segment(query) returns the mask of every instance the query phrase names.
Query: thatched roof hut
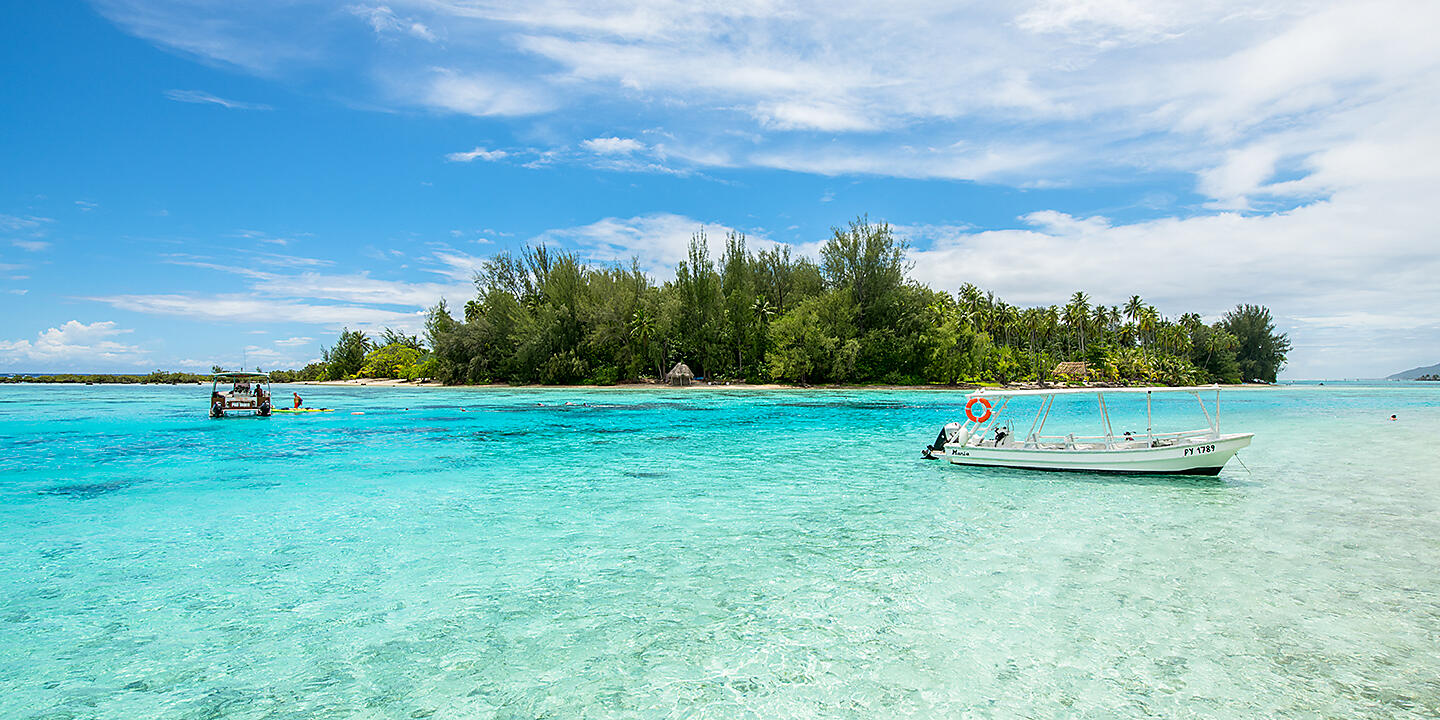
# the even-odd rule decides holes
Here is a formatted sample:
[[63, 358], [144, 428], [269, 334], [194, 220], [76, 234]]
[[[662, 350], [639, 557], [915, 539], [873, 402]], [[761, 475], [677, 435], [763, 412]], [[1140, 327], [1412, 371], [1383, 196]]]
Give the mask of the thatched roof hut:
[[1084, 380], [1088, 375], [1088, 364], [1085, 362], [1062, 362], [1057, 365], [1053, 371], [1053, 375], [1057, 377], [1066, 377], [1079, 380]]
[[690, 386], [696, 376], [687, 365], [682, 362], [679, 362], [666, 374], [665, 379], [670, 385], [677, 386]]

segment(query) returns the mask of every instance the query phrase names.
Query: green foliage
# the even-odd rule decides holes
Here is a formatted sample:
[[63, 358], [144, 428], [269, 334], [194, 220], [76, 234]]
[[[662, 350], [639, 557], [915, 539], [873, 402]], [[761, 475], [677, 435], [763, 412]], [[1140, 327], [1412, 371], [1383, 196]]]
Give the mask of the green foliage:
[[211, 379], [209, 375], [157, 370], [147, 374], [64, 374], [42, 375], [14, 375], [0, 377], [0, 383], [66, 384], [71, 383], [116, 384], [186, 384], [209, 383]]
[[[372, 350], [364, 336], [347, 330], [326, 354], [326, 378], [375, 373], [434, 378], [447, 383], [610, 383], [661, 377], [675, 362], [684, 360], [700, 378], [809, 383], [943, 383], [1052, 380], [1051, 371], [1060, 361], [1083, 360], [1090, 364], [1093, 379], [1120, 382], [1234, 381], [1242, 374], [1235, 355], [1244, 346], [1235, 329], [1224, 323], [1208, 326], [1192, 313], [1171, 322], [1135, 295], [1121, 305], [1099, 305], [1086, 293], [1076, 291], [1063, 306], [1017, 308], [968, 283], [957, 294], [925, 288], [908, 278], [907, 246], [887, 224], [871, 224], [863, 217], [834, 232], [821, 249], [819, 265], [781, 245], [751, 252], [744, 234], [728, 233], [716, 259], [704, 230], [695, 233], [672, 281], [656, 284], [637, 265], [596, 267], [542, 245], [492, 256], [475, 278], [477, 293], [457, 318], [443, 302], [430, 310], [425, 327], [428, 356], [418, 338], [387, 330], [377, 353], [397, 345], [416, 351], [400, 362], [370, 365]], [[1272, 342], [1282, 361], [1288, 342]], [[365, 347], [355, 364], [354, 347]]]
[[285, 370], [273, 371], [269, 373], [273, 382], [280, 383], [286, 383], [312, 381], [323, 379], [328, 366], [321, 362], [307, 364], [302, 370]]
[[1241, 304], [1224, 316], [1221, 325], [1235, 340], [1235, 358], [1241, 377], [1245, 380], [1256, 379], [1274, 383], [1278, 372], [1284, 365], [1286, 356], [1292, 345], [1285, 334], [1276, 332], [1270, 310], [1262, 306]]
[[399, 342], [395, 342], [373, 350], [366, 355], [363, 365], [358, 374], [362, 377], [371, 378], [406, 378], [410, 368], [418, 363], [424, 355], [420, 350]]
[[418, 336], [406, 335], [403, 331], [399, 331], [386, 327], [382, 332], [379, 344], [381, 347], [393, 345], [398, 345], [406, 347], [422, 352], [426, 349]]
[[332, 348], [322, 348], [322, 355], [326, 368], [324, 379], [329, 380], [347, 379], [356, 376], [364, 365], [366, 358], [373, 346], [367, 336], [363, 333], [345, 328]]
[[853, 379], [856, 358], [859, 352], [859, 342], [853, 338], [853, 310], [841, 295], [833, 291], [804, 300], [791, 312], [773, 323], [770, 333], [772, 338], [771, 349], [765, 360], [769, 375], [776, 380], [801, 383], [822, 382], [846, 382]]

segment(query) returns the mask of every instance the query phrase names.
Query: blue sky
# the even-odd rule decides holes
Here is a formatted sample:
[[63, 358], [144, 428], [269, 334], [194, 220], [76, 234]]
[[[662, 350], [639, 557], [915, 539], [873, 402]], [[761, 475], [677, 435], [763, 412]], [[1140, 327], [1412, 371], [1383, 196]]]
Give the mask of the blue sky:
[[915, 278], [948, 291], [969, 280], [1019, 304], [1058, 303], [1078, 288], [1111, 305], [1137, 292], [1170, 316], [1194, 310], [1213, 318], [1239, 301], [1267, 303], [1295, 341], [1288, 377], [1374, 376], [1440, 360], [1440, 256], [1432, 204], [1440, 187], [1440, 43], [1440, 7], [1431, 2], [1136, 2], [1132, 0], [1043, 0], [1015, 3], [736, 3], [423, 0], [371, 3], [64, 0], [0, 5], [0, 371], [207, 369], [211, 364], [291, 367], [313, 360], [341, 327], [418, 329], [422, 310], [443, 296], [456, 306], [472, 295], [471, 270], [497, 250], [543, 240], [600, 262], [635, 258], [664, 280], [694, 231], [744, 230], [754, 246], [783, 242], [812, 253], [831, 228], [863, 213], [896, 226], [911, 243]]

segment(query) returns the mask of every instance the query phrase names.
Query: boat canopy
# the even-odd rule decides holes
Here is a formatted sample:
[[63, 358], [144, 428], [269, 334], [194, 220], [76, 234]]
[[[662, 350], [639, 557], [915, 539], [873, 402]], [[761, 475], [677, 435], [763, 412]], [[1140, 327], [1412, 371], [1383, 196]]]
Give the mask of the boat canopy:
[[968, 396], [1000, 397], [1023, 396], [1045, 396], [1065, 394], [1087, 394], [1092, 395], [1118, 393], [1171, 393], [1178, 392], [1197, 393], [1203, 391], [1219, 391], [1221, 386], [1213, 384], [1204, 386], [1188, 386], [1176, 387], [1156, 386], [1150, 387], [1076, 388], [1035, 389], [1013, 390], [995, 390], [982, 388], [966, 395]]
[[239, 371], [214, 373], [211, 377], [216, 380], [247, 380], [260, 379], [268, 381], [270, 376], [266, 373]]

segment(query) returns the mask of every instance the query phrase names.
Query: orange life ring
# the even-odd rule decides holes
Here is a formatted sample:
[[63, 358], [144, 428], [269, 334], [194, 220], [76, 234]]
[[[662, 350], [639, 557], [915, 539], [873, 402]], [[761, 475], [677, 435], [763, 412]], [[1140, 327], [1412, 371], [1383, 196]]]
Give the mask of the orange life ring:
[[[972, 421], [976, 423], [983, 423], [991, 417], [991, 405], [987, 399], [979, 397], [973, 397], [966, 403], [965, 410], [966, 416]], [[977, 404], [983, 407], [983, 413], [977, 417], [973, 409]]]

